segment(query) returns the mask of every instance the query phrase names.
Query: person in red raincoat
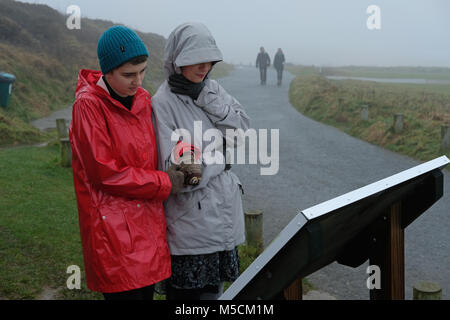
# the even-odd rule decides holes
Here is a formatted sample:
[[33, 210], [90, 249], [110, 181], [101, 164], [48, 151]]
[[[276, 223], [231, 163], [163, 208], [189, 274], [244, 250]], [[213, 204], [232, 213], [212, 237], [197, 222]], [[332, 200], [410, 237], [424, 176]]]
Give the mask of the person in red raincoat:
[[148, 51], [138, 35], [130, 29], [122, 26], [114, 26], [107, 30], [99, 39], [97, 51], [101, 71], [80, 70], [70, 129], [70, 140], [73, 152], [73, 174], [77, 203], [87, 285], [90, 290], [102, 292], [106, 299], [153, 299], [153, 285], [171, 276], [170, 255], [166, 239], [166, 226], [163, 203], [171, 193], [176, 194], [184, 184], [184, 173], [176, 166], [172, 166], [165, 172], [157, 170], [158, 162], [155, 135], [152, 121], [151, 100], [149, 93], [141, 87], [147, 65]]

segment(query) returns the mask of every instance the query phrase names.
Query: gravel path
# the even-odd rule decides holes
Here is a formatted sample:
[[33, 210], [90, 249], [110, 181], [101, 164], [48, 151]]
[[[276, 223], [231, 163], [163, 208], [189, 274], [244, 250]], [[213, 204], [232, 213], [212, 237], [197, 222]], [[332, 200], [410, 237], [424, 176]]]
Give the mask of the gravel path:
[[35, 120], [31, 122], [32, 125], [37, 128], [43, 131], [49, 129], [56, 128], [56, 119], [66, 119], [67, 129], [69, 126], [69, 124], [72, 117], [72, 106], [70, 106], [70, 107], [56, 111], [51, 114], [47, 117]]
[[[254, 128], [279, 129], [280, 161], [278, 174], [273, 176], [260, 176], [260, 165], [234, 165], [233, 169], [239, 176], [244, 184], [244, 205], [246, 209], [262, 209], [264, 213], [264, 241], [266, 246], [299, 211], [384, 178], [419, 164], [420, 162], [391, 152], [352, 137], [332, 127], [319, 123], [304, 116], [290, 105], [288, 95], [289, 83], [294, 77], [285, 71], [283, 87], [276, 87], [276, 72], [271, 67], [268, 71], [267, 87], [259, 86], [259, 75], [256, 68], [243, 67], [235, 70], [231, 77], [219, 80], [225, 89], [239, 100], [246, 109], [252, 121], [250, 125]], [[405, 299], [412, 299], [412, 287], [416, 281], [433, 281], [439, 283], [443, 291], [442, 299], [450, 299], [450, 193], [450, 177], [448, 172], [444, 172], [445, 185], [444, 197], [405, 230]], [[369, 299], [369, 294], [366, 283], [368, 277], [366, 273], [367, 263], [356, 269], [333, 263], [308, 277], [318, 290], [325, 291], [340, 299]]]
[[[271, 176], [260, 176], [260, 165], [233, 165], [233, 171], [237, 173], [244, 185], [244, 209], [261, 209], [264, 213], [264, 239], [265, 245], [271, 242], [284, 227], [299, 211], [384, 178], [421, 163], [354, 138], [334, 128], [317, 122], [302, 115], [290, 105], [288, 96], [289, 84], [294, 77], [285, 71], [282, 87], [276, 87], [276, 74], [273, 68], [268, 69], [267, 86], [259, 86], [259, 73], [256, 68], [238, 67], [231, 76], [219, 80], [223, 87], [240, 101], [251, 118], [251, 127], [257, 129], [279, 129], [280, 138], [279, 143], [280, 161], [278, 174]], [[412, 299], [412, 287], [416, 281], [435, 281], [442, 287], [442, 299], [450, 299], [450, 193], [450, 174], [444, 171], [445, 178], [444, 197], [405, 230], [405, 265], [406, 299]], [[369, 294], [366, 283], [368, 277], [366, 273], [367, 263], [355, 269], [334, 263], [307, 277], [317, 289], [330, 294], [338, 299], [369, 299]], [[55, 127], [55, 118], [71, 118], [71, 107], [55, 113], [48, 118], [37, 120], [32, 124], [41, 129]]]

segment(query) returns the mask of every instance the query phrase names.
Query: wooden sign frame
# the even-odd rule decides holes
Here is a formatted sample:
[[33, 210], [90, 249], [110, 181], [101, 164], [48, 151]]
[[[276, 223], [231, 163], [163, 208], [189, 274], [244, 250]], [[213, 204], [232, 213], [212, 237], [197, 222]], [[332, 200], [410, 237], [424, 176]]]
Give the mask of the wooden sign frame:
[[404, 299], [404, 229], [443, 196], [443, 175], [441, 171], [450, 161], [445, 155], [417, 166], [299, 212], [272, 242], [227, 290], [220, 298], [221, 300], [272, 299], [300, 299], [302, 295], [301, 279], [335, 261], [348, 266], [357, 267], [369, 259], [371, 265], [378, 265], [381, 271], [381, 288], [370, 290], [370, 299]]

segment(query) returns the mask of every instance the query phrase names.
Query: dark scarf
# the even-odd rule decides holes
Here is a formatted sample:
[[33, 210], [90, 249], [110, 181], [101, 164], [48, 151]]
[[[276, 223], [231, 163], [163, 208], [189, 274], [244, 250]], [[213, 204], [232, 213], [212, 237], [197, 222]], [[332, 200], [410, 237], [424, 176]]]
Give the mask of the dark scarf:
[[169, 76], [168, 83], [172, 92], [175, 93], [190, 96], [194, 100], [196, 100], [205, 85], [204, 79], [201, 83], [195, 83], [187, 79], [181, 74], [173, 74]]
[[133, 101], [134, 96], [130, 96], [124, 97], [119, 96], [111, 87], [104, 76], [103, 75], [103, 79], [105, 83], [112, 98], [116, 100], [129, 110], [131, 111], [131, 109]]

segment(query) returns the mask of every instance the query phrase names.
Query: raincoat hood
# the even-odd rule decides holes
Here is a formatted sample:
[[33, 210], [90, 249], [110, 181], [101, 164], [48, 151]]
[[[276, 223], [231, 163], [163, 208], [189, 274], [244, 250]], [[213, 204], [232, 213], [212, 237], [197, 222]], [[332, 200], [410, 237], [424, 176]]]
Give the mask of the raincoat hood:
[[180, 74], [182, 66], [192, 65], [207, 62], [217, 62], [223, 60], [222, 54], [216, 44], [215, 40], [206, 26], [200, 23], [184, 23], [176, 28], [169, 36], [165, 47], [164, 56], [164, 67], [166, 80], [171, 75], [175, 73]]

